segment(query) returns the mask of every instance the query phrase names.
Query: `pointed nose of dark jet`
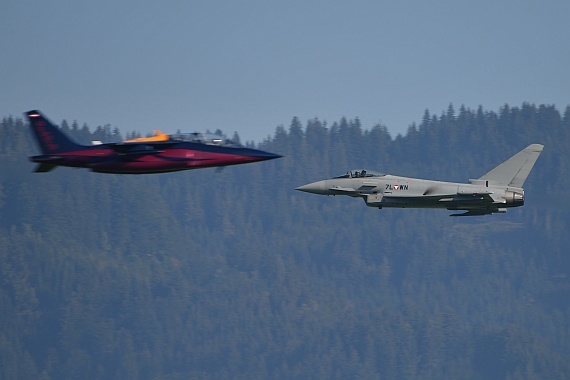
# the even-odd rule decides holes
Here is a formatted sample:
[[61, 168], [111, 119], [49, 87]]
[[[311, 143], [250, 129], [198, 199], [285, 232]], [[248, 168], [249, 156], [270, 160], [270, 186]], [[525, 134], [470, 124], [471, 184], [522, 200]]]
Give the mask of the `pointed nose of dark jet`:
[[256, 159], [256, 161], [262, 161], [275, 159], [283, 157], [284, 156], [272, 153], [259, 150], [252, 150], [254, 151], [247, 155]]
[[268, 152], [260, 152], [262, 153], [258, 156], [266, 160], [276, 159], [279, 158], [284, 157], [281, 155]]

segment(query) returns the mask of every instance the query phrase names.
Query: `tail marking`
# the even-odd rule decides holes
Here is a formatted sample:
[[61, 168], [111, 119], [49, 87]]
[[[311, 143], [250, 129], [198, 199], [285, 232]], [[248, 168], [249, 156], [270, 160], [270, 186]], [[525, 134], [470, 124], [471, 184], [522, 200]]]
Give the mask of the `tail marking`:
[[31, 126], [35, 134], [38, 143], [43, 154], [49, 154], [58, 153], [80, 149], [81, 145], [76, 144], [66, 136], [37, 110], [33, 110], [26, 113]]
[[[33, 127], [36, 131], [38, 138], [42, 141], [44, 146], [46, 147], [48, 151], [57, 151], [60, 147], [55, 141], [54, 136], [46, 128], [46, 123], [43, 119], [39, 119], [31, 123]], [[34, 118], [40, 118], [40, 116], [37, 112], [29, 115], [30, 119]]]

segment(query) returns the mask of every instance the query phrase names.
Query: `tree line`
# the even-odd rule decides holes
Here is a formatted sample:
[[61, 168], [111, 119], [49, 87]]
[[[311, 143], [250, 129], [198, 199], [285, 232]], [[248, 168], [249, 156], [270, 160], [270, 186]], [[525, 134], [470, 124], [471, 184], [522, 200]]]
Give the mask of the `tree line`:
[[[524, 104], [519, 107], [503, 106], [498, 112], [450, 107], [439, 116], [426, 111], [420, 123], [411, 125], [405, 135], [391, 136], [384, 125], [362, 126], [358, 118], [332, 122], [293, 119], [288, 126], [277, 126], [274, 135], [253, 146], [286, 156], [278, 160], [225, 168], [219, 173], [211, 169], [156, 175], [108, 175], [63, 168], [37, 175], [27, 157], [38, 152], [25, 120], [5, 116], [0, 126], [0, 378], [165, 379], [304, 379], [309, 378], [496, 379], [567, 378], [570, 374], [570, 336], [569, 225], [570, 107], [561, 112], [555, 106]], [[480, 176], [532, 142], [546, 145], [526, 183], [526, 205], [504, 214], [470, 218], [449, 218], [446, 210], [369, 209], [361, 200], [344, 197], [321, 197], [294, 191], [294, 187], [361, 168], [399, 175], [464, 182]], [[59, 126], [78, 142], [123, 140], [121, 132], [108, 126], [94, 128], [64, 121]], [[127, 137], [141, 136], [145, 131], [132, 131]]]

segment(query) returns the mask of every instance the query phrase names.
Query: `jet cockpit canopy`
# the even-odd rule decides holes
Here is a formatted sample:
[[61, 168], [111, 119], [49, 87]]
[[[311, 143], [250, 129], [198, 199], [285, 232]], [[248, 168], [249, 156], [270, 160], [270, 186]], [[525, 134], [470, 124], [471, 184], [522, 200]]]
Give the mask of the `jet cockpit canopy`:
[[177, 140], [191, 142], [201, 143], [209, 145], [228, 146], [237, 147], [241, 147], [241, 144], [238, 143], [221, 135], [209, 133], [193, 132], [189, 133], [176, 133], [169, 136], [173, 140]]
[[380, 177], [385, 176], [385, 174], [373, 171], [365, 170], [366, 169], [363, 169], [359, 170], [353, 170], [349, 171], [345, 174], [340, 176], [334, 177], [335, 179], [346, 178], [363, 178], [376, 177]]

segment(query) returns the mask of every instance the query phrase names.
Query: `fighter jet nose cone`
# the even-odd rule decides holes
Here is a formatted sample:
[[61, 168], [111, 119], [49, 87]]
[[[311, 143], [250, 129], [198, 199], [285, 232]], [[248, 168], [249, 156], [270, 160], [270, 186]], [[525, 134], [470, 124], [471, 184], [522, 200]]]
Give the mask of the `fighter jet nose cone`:
[[326, 181], [318, 181], [320, 182], [316, 182], [308, 184], [295, 188], [295, 190], [311, 193], [316, 194], [322, 194], [322, 195], [326, 194]]
[[281, 155], [263, 151], [257, 151], [254, 157], [261, 161], [270, 160], [279, 158], [284, 157]]
[[309, 191], [310, 185], [302, 185], [304, 186], [300, 186], [294, 189], [296, 190], [306, 192], [312, 192], [310, 189]]

